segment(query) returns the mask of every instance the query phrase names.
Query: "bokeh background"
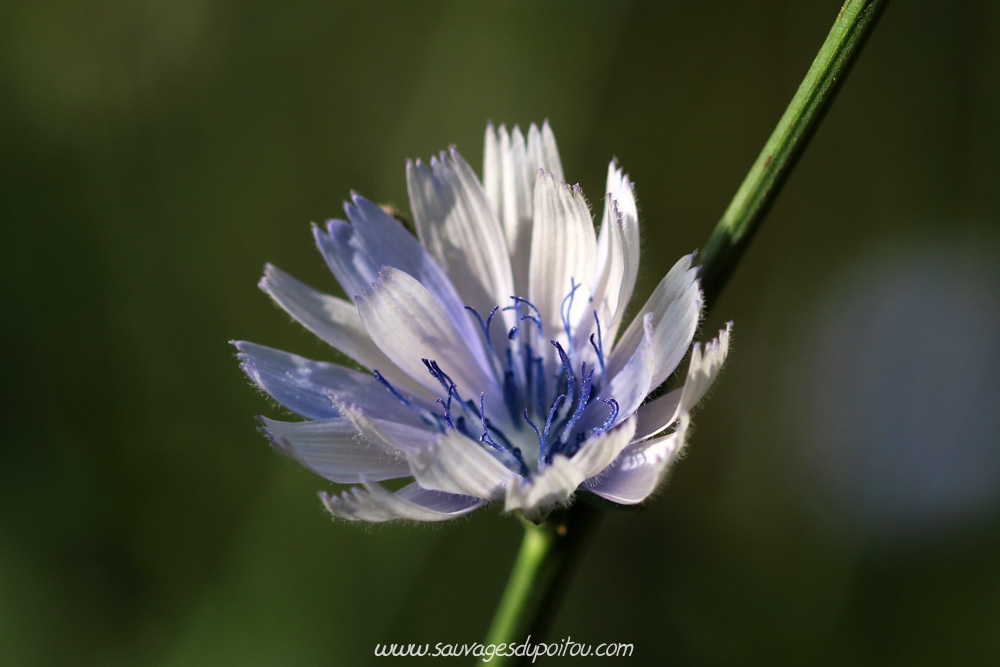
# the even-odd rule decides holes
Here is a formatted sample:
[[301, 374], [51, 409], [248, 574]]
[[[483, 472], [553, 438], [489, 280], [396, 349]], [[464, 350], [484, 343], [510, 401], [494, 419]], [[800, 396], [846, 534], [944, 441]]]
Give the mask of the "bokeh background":
[[[467, 642], [482, 639], [518, 545], [518, 522], [492, 509], [444, 526], [363, 528], [329, 521], [315, 495], [330, 486], [274, 454], [255, 430], [254, 414], [283, 412], [248, 386], [227, 340], [246, 339], [323, 359], [333, 355], [275, 308], [255, 285], [267, 260], [320, 288], [338, 290], [311, 241], [309, 223], [337, 216], [351, 189], [407, 210], [403, 163], [455, 144], [478, 169], [485, 124], [552, 121], [568, 179], [580, 182], [599, 213], [607, 161], [616, 155], [635, 179], [644, 229], [641, 300], [678, 256], [702, 245], [808, 67], [839, 7], [838, 1], [245, 3], [222, 0], [51, 1], [0, 4], [0, 176], [3, 429], [0, 453], [0, 665], [349, 665], [373, 663], [376, 642]], [[850, 79], [700, 334], [707, 339], [728, 319], [737, 322], [728, 369], [697, 417], [693, 443], [665, 490], [640, 513], [608, 515], [585, 556], [549, 638], [635, 643], [634, 664], [995, 664], [1000, 658], [1000, 174], [1000, 6], [993, 1], [911, 1], [890, 6]]]

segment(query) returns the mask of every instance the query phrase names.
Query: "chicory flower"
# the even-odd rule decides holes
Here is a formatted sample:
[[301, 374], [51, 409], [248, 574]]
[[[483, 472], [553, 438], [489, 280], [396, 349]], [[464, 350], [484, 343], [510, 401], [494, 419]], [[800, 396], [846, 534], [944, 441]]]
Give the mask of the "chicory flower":
[[[461, 516], [494, 501], [536, 520], [580, 493], [591, 493], [618, 504], [639, 504], [659, 486], [684, 444], [692, 409], [713, 382], [728, 352], [730, 325], [704, 347], [691, 344], [701, 316], [702, 298], [692, 256], [681, 257], [622, 333], [623, 317], [636, 283], [640, 245], [637, 212], [632, 183], [614, 161], [609, 166], [604, 210], [598, 234], [580, 187], [566, 185], [553, 133], [547, 124], [523, 133], [487, 127], [483, 182], [453, 147], [429, 162], [407, 163], [407, 182], [416, 235], [379, 206], [355, 194], [345, 206], [346, 219], [314, 227], [315, 243], [350, 300], [323, 294], [268, 264], [260, 286], [293, 318], [370, 373], [242, 341], [236, 343], [243, 369], [262, 390], [306, 421], [280, 421], [262, 417], [262, 429], [280, 452], [333, 483], [357, 485], [337, 495], [320, 494], [325, 507], [337, 518], [373, 522], [393, 520], [437, 521]], [[646, 400], [676, 369], [690, 348], [690, 359], [685, 386], [652, 400]], [[403, 478], [413, 481], [392, 492], [378, 482]]]

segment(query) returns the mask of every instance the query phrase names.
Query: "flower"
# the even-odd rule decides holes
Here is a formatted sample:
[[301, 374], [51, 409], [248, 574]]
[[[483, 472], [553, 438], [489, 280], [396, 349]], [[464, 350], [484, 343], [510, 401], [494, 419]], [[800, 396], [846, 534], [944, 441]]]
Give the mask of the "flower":
[[[618, 333], [636, 281], [639, 257], [638, 219], [632, 183], [614, 161], [609, 165], [605, 206], [599, 235], [580, 187], [566, 185], [553, 133], [547, 123], [528, 131], [487, 128], [483, 183], [454, 148], [425, 163], [407, 162], [407, 184], [417, 237], [382, 208], [354, 193], [345, 207], [346, 218], [312, 228], [317, 246], [351, 301], [323, 294], [268, 264], [259, 286], [296, 320], [371, 374], [246, 342], [235, 342], [243, 370], [264, 392], [307, 421], [279, 421], [261, 416], [262, 428], [275, 448], [315, 473], [335, 483], [357, 485], [338, 495], [319, 494], [330, 514], [343, 519], [376, 522], [398, 519], [435, 522], [463, 515], [495, 500], [536, 520], [582, 491], [621, 504], [639, 504], [657, 488], [685, 443], [690, 412], [717, 375], [727, 353], [731, 324], [703, 348], [694, 344], [684, 387], [645, 401], [675, 370], [690, 348], [701, 315], [702, 297], [691, 255], [675, 263], [622, 334]], [[392, 492], [378, 482], [402, 478], [414, 480]]]

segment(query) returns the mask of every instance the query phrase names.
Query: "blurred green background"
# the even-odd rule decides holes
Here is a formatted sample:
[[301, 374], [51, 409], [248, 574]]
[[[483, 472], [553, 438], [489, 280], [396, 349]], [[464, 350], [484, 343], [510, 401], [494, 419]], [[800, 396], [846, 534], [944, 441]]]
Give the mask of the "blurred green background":
[[[552, 122], [570, 181], [579, 181], [599, 214], [607, 161], [617, 155], [636, 183], [644, 233], [641, 300], [678, 256], [701, 246], [796, 88], [839, 8], [838, 1], [242, 3], [219, 0], [110, 0], [99, 4], [44, 0], [0, 5], [0, 211], [3, 217], [2, 384], [5, 420], [0, 451], [0, 665], [342, 665], [371, 663], [376, 642], [467, 642], [482, 639], [519, 542], [520, 525], [494, 508], [446, 525], [363, 528], [329, 521], [315, 495], [330, 486], [271, 452], [252, 417], [283, 412], [253, 390], [238, 369], [229, 339], [246, 339], [322, 359], [332, 354], [275, 308], [255, 285], [267, 260], [319, 288], [338, 289], [312, 244], [308, 223], [338, 216], [351, 189], [407, 209], [403, 163], [454, 144], [479, 169], [485, 123]], [[734, 351], [711, 399], [696, 416], [693, 443], [665, 490], [639, 514], [607, 516], [582, 563], [550, 638], [635, 643], [634, 664], [996, 664], [1000, 659], [1000, 251], [1000, 3], [896, 1], [888, 10], [836, 103], [702, 331], [705, 340], [729, 319], [736, 321]]]

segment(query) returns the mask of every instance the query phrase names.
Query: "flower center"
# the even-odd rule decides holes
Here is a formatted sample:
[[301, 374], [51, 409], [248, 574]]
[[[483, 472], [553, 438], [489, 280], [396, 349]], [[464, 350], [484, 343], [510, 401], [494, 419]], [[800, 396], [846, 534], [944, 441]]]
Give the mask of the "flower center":
[[[559, 454], [572, 458], [586, 439], [610, 430], [618, 417], [619, 405], [614, 398], [599, 396], [606, 381], [602, 331], [599, 317], [594, 310], [594, 329], [586, 339], [591, 345], [579, 345], [581, 331], [574, 330], [570, 318], [574, 297], [580, 285], [571, 281], [571, 290], [563, 300], [560, 314], [565, 341], [546, 339], [540, 311], [528, 299], [511, 296], [512, 304], [502, 310], [512, 312], [515, 325], [496, 339], [504, 344], [499, 352], [492, 333], [494, 320], [501, 308], [496, 305], [485, 319], [473, 308], [466, 306], [478, 322], [498, 384], [502, 387], [503, 406], [487, 404], [484, 391], [479, 392], [478, 401], [464, 388], [460, 389], [436, 359], [422, 359], [427, 371], [441, 386], [436, 411], [423, 407], [401, 394], [376, 369], [374, 377], [405, 405], [416, 412], [426, 424], [442, 431], [455, 430], [486, 449], [511, 470], [526, 477], [542, 470]], [[606, 410], [598, 409], [597, 403], [607, 406]]]

